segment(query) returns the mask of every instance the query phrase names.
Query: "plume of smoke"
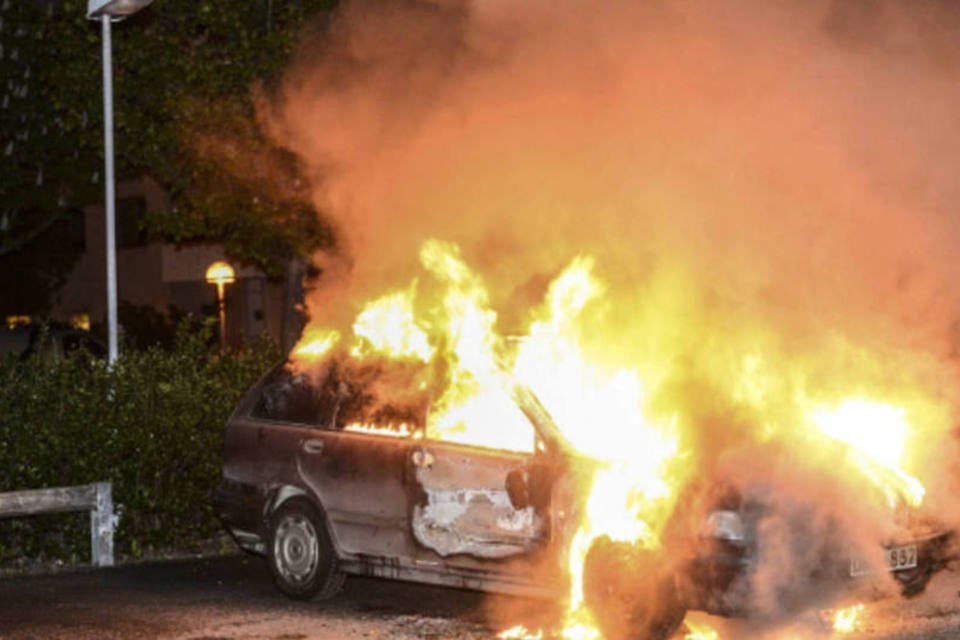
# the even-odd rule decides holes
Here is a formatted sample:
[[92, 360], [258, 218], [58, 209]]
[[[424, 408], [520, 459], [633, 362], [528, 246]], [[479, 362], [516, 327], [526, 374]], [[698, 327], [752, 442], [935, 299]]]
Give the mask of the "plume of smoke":
[[[655, 404], [667, 412], [683, 407], [698, 465], [727, 467], [772, 423], [797, 425], [796, 397], [827, 397], [870, 389], [896, 400], [931, 402], [949, 408], [921, 426], [932, 444], [944, 442], [956, 407], [956, 308], [960, 279], [952, 245], [959, 231], [953, 212], [960, 195], [960, 129], [954, 125], [960, 105], [960, 10], [952, 2], [781, 0], [647, 2], [563, 0], [348, 1], [303, 44], [281, 90], [260, 114], [272, 137], [298, 154], [311, 171], [318, 208], [333, 215], [342, 241], [338, 254], [317, 256], [326, 272], [307, 303], [313, 322], [342, 326], [363, 300], [406, 284], [416, 272], [417, 248], [428, 237], [455, 241], [488, 283], [506, 331], [518, 325], [552, 276], [577, 254], [593, 254], [610, 289], [584, 327], [584, 337], [597, 359], [639, 366], [657, 390]], [[950, 498], [950, 463], [941, 445], [924, 449], [930, 504], [942, 506]], [[801, 485], [836, 504], [810, 473]], [[781, 496], [795, 495], [792, 477]]]

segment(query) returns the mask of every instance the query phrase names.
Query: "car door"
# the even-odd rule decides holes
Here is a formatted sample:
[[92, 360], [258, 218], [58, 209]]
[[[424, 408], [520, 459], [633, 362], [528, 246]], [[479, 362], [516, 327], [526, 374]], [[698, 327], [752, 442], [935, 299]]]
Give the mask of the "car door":
[[408, 532], [407, 497], [404, 481], [405, 467], [410, 438], [398, 436], [327, 430], [315, 430], [304, 435], [297, 453], [298, 470], [303, 480], [321, 501], [326, 512], [332, 535], [341, 551], [348, 554], [393, 558], [409, 555], [410, 541]]
[[257, 435], [255, 446], [263, 452], [254, 457], [271, 462], [262, 466], [261, 475], [274, 485], [291, 484], [306, 490], [317, 498], [325, 512], [331, 533], [340, 551], [346, 554], [393, 557], [410, 548], [404, 475], [410, 438], [344, 431], [336, 418], [336, 411], [319, 394], [309, 378], [292, 374], [280, 367], [263, 387], [262, 393], [252, 412]]
[[507, 451], [429, 440], [411, 448], [409, 463], [416, 490], [412, 495], [410, 518], [412, 535], [427, 557], [440, 556], [446, 566], [474, 569], [494, 561], [523, 558], [537, 551], [547, 542], [549, 530], [549, 483], [540, 483], [541, 488], [530, 491], [531, 470], [538, 468], [537, 454]]

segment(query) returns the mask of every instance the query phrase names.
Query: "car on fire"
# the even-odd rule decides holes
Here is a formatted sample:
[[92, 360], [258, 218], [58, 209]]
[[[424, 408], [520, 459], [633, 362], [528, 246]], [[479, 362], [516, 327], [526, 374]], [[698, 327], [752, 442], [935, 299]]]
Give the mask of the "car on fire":
[[[280, 364], [246, 393], [226, 424], [221, 482], [214, 497], [217, 514], [241, 548], [266, 557], [278, 589], [297, 599], [334, 597], [348, 573], [519, 595], [562, 597], [569, 586], [565, 558], [582, 510], [580, 486], [590, 481], [590, 464], [567, 443], [545, 409], [529, 389], [517, 384], [512, 391], [513, 400], [528, 420], [534, 446], [530, 452], [508, 451], [431, 439], [403, 416], [387, 429], [349, 424], [350, 406], [361, 392], [343, 380], [323, 384]], [[607, 639], [668, 639], [680, 626], [688, 609], [724, 616], [748, 615], [751, 608], [751, 576], [758, 563], [758, 538], [766, 507], [732, 486], [721, 482], [698, 482], [685, 492], [663, 534], [663, 548], [652, 550], [602, 537], [595, 540], [585, 558], [583, 574], [584, 599]], [[951, 534], [935, 525], [908, 524], [903, 536], [884, 544], [886, 564], [906, 595], [918, 593], [951, 555]], [[815, 551], [825, 559], [810, 570], [831, 581], [852, 582], [870, 570], [837, 541], [828, 541]]]

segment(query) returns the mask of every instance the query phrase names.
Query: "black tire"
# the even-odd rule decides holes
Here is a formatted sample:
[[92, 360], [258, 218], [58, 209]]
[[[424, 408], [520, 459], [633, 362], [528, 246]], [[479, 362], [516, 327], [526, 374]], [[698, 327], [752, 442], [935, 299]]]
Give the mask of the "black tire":
[[897, 571], [894, 574], [895, 579], [900, 583], [902, 596], [909, 598], [916, 596], [924, 592], [928, 583], [931, 578], [935, 568], [932, 563], [926, 562], [913, 569]]
[[615, 542], [604, 536], [594, 541], [584, 561], [583, 587], [585, 602], [606, 640], [668, 640], [682, 624], [686, 612], [679, 600], [672, 575], [657, 552], [626, 543]]
[[323, 517], [319, 510], [305, 499], [295, 498], [283, 503], [272, 515], [269, 522], [268, 551], [267, 556], [274, 582], [280, 591], [292, 598], [304, 600], [333, 598], [343, 586], [345, 575], [338, 568], [336, 555]]

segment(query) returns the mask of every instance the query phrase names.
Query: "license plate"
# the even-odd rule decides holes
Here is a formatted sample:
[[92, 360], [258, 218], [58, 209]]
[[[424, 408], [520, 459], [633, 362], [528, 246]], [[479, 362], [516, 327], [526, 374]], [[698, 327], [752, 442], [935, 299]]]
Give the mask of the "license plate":
[[[896, 571], [918, 567], [917, 545], [902, 545], [888, 548], [884, 550], [884, 556], [887, 571]], [[853, 558], [850, 564], [850, 575], [855, 577], [870, 574], [872, 570], [869, 564], [858, 558]]]
[[914, 568], [918, 566], [917, 550], [917, 545], [903, 545], [905, 546], [892, 547], [885, 550], [886, 561], [888, 570], [895, 571], [905, 569]]

